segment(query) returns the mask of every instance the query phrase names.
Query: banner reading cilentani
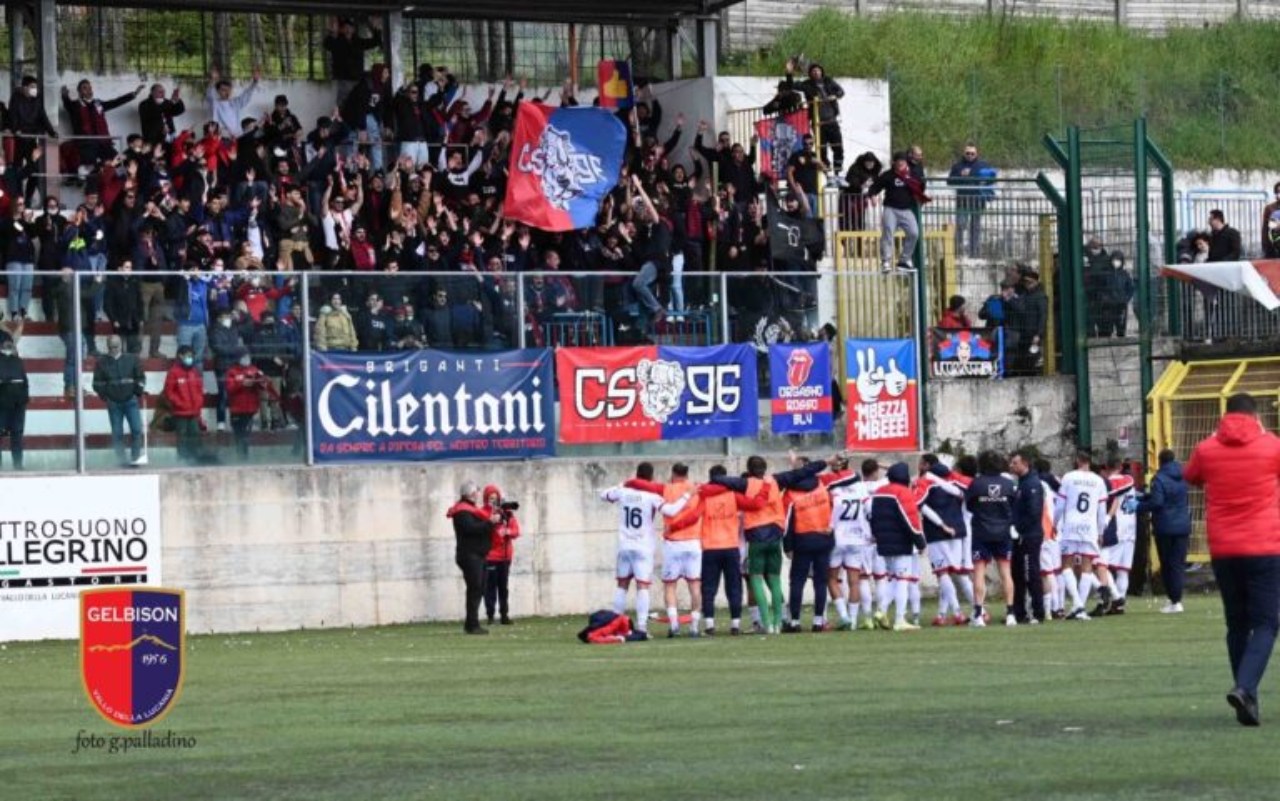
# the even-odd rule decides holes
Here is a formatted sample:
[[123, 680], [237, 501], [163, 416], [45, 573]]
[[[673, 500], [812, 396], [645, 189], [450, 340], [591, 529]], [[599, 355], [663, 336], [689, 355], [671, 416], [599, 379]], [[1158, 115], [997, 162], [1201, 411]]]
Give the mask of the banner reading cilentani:
[[554, 453], [554, 391], [550, 351], [545, 348], [482, 353], [424, 350], [392, 354], [311, 353], [314, 459], [319, 462], [356, 461], [419, 461], [468, 458], [505, 459], [549, 456]]
[[824, 342], [801, 344], [773, 344], [769, 347], [772, 431], [776, 434], [829, 433], [833, 426], [833, 407], [829, 345]]
[[870, 451], [909, 451], [919, 448], [920, 431], [917, 364], [914, 341], [907, 339], [850, 339], [846, 340], [847, 447], [851, 450]]
[[0, 641], [79, 637], [79, 595], [83, 589], [162, 584], [159, 476], [129, 476], [9, 478], [0, 480], [0, 617]]
[[940, 377], [997, 377], [1003, 375], [1004, 368], [1003, 351], [1003, 329], [954, 329], [932, 328], [931, 333], [931, 347], [932, 375]]
[[749, 345], [726, 345], [713, 347], [681, 347], [649, 346], [618, 348], [559, 348], [556, 354], [561, 413], [560, 440], [566, 443], [585, 443], [756, 436], [758, 432], [758, 401], [755, 352]]

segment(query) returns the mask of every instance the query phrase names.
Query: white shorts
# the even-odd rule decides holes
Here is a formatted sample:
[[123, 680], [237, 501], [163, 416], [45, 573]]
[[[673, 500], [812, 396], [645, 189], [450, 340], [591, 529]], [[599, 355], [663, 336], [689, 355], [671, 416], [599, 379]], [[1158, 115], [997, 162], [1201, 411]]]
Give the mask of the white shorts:
[[1092, 542], [1081, 541], [1077, 540], [1062, 540], [1060, 543], [1060, 549], [1063, 562], [1071, 557], [1078, 556], [1087, 557], [1097, 561], [1100, 557], [1100, 553], [1096, 544]]
[[652, 554], [640, 551], [624, 550], [618, 552], [616, 576], [620, 579], [634, 578], [637, 582], [646, 584], [652, 582], [654, 558]]
[[909, 556], [902, 556], [882, 557], [887, 577], [899, 580], [910, 580], [914, 578], [916, 570], [916, 558], [914, 554]]
[[829, 563], [831, 569], [843, 568], [847, 570], [855, 570], [866, 576], [872, 575], [875, 568], [875, 545], [844, 544], [838, 545], [833, 549]]
[[1040, 557], [1041, 575], [1048, 575], [1060, 573], [1062, 568], [1062, 557], [1060, 544], [1059, 540], [1046, 538], [1042, 543]]
[[932, 569], [935, 574], [956, 573], [963, 570], [962, 539], [951, 539], [928, 543], [927, 552]]
[[966, 533], [965, 537], [961, 541], [961, 561], [960, 568], [956, 572], [963, 574], [973, 573], [974, 568], [972, 550], [972, 539], [971, 534]]
[[702, 568], [701, 547], [699, 539], [663, 542], [663, 562], [661, 576], [663, 581], [668, 583], [683, 579], [690, 581], [700, 581]]
[[1131, 571], [1135, 550], [1135, 541], [1122, 541], [1113, 546], [1104, 548], [1101, 560], [1110, 570]]
[[886, 578], [888, 571], [885, 557], [881, 556], [872, 544], [873, 555], [872, 564], [872, 575], [876, 580], [880, 580]]

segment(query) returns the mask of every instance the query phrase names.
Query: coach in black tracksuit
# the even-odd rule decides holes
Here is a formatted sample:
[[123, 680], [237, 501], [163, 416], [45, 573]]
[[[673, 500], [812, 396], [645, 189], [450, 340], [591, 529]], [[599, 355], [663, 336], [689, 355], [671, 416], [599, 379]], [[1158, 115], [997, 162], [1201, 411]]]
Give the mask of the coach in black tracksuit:
[[464, 630], [467, 634], [488, 634], [487, 630], [479, 625], [479, 608], [484, 594], [486, 557], [490, 547], [493, 528], [501, 519], [500, 515], [480, 507], [480, 487], [469, 481], [462, 486], [459, 501], [448, 510], [447, 515], [452, 522], [456, 538], [455, 561], [462, 573], [465, 584], [465, 602], [466, 614]]
[[1013, 505], [1014, 525], [1019, 535], [1013, 546], [1013, 562], [1014, 602], [1011, 609], [1019, 624], [1027, 622], [1026, 595], [1031, 594], [1032, 614], [1035, 620], [1043, 622], [1045, 618], [1040, 558], [1043, 539], [1044, 485], [1038, 472], [1032, 469], [1033, 459], [1029, 454], [1020, 451], [1011, 456], [1010, 469], [1019, 478], [1016, 497]]

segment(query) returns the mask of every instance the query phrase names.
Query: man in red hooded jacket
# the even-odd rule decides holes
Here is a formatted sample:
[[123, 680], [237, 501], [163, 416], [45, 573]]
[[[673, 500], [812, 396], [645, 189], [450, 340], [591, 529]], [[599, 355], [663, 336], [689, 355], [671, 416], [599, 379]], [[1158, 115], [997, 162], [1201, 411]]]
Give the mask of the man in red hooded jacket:
[[1226, 698], [1243, 726], [1259, 725], [1257, 693], [1280, 627], [1280, 439], [1266, 431], [1258, 418], [1256, 400], [1245, 392], [1230, 397], [1216, 433], [1197, 445], [1183, 475], [1189, 484], [1204, 487], [1208, 544], [1215, 578], [1221, 593], [1226, 621], [1228, 653], [1235, 685]]

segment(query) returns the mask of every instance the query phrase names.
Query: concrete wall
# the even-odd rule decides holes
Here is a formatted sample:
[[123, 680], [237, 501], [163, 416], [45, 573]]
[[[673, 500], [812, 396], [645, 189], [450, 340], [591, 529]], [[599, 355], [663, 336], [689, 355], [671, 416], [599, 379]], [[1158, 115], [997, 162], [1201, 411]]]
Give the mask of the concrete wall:
[[988, 448], [1008, 452], [1019, 447], [1034, 446], [1057, 466], [1065, 465], [1074, 450], [1074, 424], [1067, 421], [1073, 418], [1076, 394], [1072, 375], [1041, 378], [934, 380], [928, 383], [929, 408], [932, 419], [930, 447], [944, 449], [947, 441], [953, 446], [962, 445], [965, 451], [972, 454]]
[[[610, 605], [617, 526], [614, 507], [599, 500], [597, 492], [631, 475], [635, 461], [554, 460], [546, 462], [373, 467], [253, 469], [162, 473], [161, 490], [166, 584], [187, 590], [191, 632], [279, 630], [307, 627], [387, 624], [462, 617], [463, 585], [454, 563], [454, 535], [445, 514], [463, 481], [493, 482], [522, 504], [519, 516], [524, 533], [518, 543], [511, 581], [513, 613], [518, 616], [575, 614]], [[712, 461], [692, 460], [691, 474], [704, 477]], [[730, 469], [740, 469], [741, 459], [735, 459]], [[662, 476], [670, 463], [658, 464]]]

